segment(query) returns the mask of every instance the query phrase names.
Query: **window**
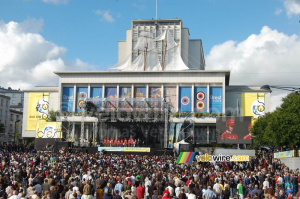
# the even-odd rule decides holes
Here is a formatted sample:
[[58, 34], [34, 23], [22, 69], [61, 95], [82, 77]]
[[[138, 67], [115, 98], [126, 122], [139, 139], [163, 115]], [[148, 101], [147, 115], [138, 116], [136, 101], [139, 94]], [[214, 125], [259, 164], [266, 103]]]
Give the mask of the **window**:
[[16, 120], [19, 120], [19, 115], [16, 115]]
[[14, 117], [14, 115], [12, 113], [10, 116], [11, 121], [13, 121]]
[[0, 105], [3, 106], [3, 99], [1, 99], [1, 104]]
[[6, 107], [9, 107], [9, 100], [7, 100], [6, 103]]
[[16, 100], [14, 99], [12, 99], [12, 104], [11, 102], [12, 105], [16, 104]]
[[2, 115], [2, 109], [0, 109], [0, 118]]
[[12, 94], [12, 98], [16, 98], [16, 94]]

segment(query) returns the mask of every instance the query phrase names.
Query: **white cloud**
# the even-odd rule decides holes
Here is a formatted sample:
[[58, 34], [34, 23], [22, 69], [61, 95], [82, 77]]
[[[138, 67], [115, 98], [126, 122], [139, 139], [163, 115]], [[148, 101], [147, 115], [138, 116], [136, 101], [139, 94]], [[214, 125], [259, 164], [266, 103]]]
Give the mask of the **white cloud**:
[[279, 15], [284, 11], [282, 9], [278, 8], [275, 10], [275, 15]]
[[87, 70], [91, 69], [89, 65], [81, 61], [76, 60], [77, 63], [66, 64], [62, 58], [66, 52], [66, 48], [58, 46], [55, 44], [46, 40], [39, 34], [30, 32], [30, 31], [37, 32], [41, 30], [42, 24], [42, 20], [29, 20], [21, 23], [13, 22], [5, 23], [0, 20], [0, 85], [4, 87], [11, 87], [15, 89], [21, 88], [22, 89], [31, 89], [38, 85], [57, 85], [58, 81], [58, 77], [52, 71], [77, 70]]
[[285, 0], [284, 3], [285, 8], [287, 13], [290, 17], [292, 15], [296, 15], [300, 14], [300, 0]]
[[66, 4], [70, 1], [68, 0], [41, 0], [46, 3], [59, 4]]
[[[260, 34], [253, 34], [243, 41], [239, 42], [231, 41], [227, 41], [221, 44], [214, 46], [206, 57], [207, 69], [231, 70], [230, 85], [236, 85], [299, 85], [299, 80], [300, 70], [299, 66], [300, 60], [300, 41], [297, 35], [292, 35], [290, 36], [276, 30], [273, 30], [266, 26], [261, 29]], [[272, 103], [278, 104], [281, 97], [277, 97]]]
[[115, 20], [111, 14], [110, 15], [110, 10], [98, 10], [97, 9], [96, 14], [102, 16], [102, 19], [106, 21], [111, 23], [115, 21]]

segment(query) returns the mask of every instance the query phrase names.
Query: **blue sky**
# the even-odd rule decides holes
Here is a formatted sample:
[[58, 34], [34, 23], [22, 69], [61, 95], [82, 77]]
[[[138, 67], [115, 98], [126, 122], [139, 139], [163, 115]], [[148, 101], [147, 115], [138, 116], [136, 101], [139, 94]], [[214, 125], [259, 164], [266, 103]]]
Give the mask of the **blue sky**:
[[[117, 63], [118, 51], [118, 41], [126, 38], [125, 30], [131, 28], [131, 21], [138, 19], [150, 19], [155, 18], [155, 0], [20, 0], [0, 0], [0, 85], [6, 87], [30, 89], [37, 85], [57, 85], [58, 79], [52, 71], [79, 70], [104, 70]], [[158, 0], [158, 18], [165, 19], [181, 18], [184, 26], [190, 29], [190, 39], [202, 39], [206, 63], [206, 70], [231, 70], [230, 85], [253, 85], [299, 85], [300, 41], [300, 0], [170, 0]], [[278, 102], [287, 93], [273, 92], [271, 98]]]
[[[148, 19], [155, 18], [155, 0], [87, 0], [89, 1], [77, 0], [49, 1], [48, 3], [41, 0], [0, 0], [0, 19], [7, 23], [8, 21], [22, 22], [28, 19], [34, 19], [43, 20], [43, 25], [40, 33], [45, 39], [54, 43], [67, 49], [64, 59], [71, 60], [78, 58], [85, 62], [103, 69], [115, 64], [117, 60], [117, 54], [118, 40], [125, 40], [125, 28], [130, 28], [132, 19]], [[290, 17], [285, 14], [283, 0], [247, 0], [243, 1], [237, 0], [190, 0], [186, 1], [172, 0], [158, 0], [158, 18], [179, 18], [183, 20], [184, 26], [190, 28], [190, 38], [203, 40], [204, 51], [206, 55], [214, 45], [222, 43], [228, 40], [232, 40], [239, 41], [243, 40], [253, 33], [259, 33], [260, 29], [266, 25], [273, 29], [289, 34], [299, 34], [300, 26], [299, 21], [299, 17], [295, 16]], [[96, 14], [98, 10], [108, 13], [111, 18], [105, 18], [100, 14]], [[282, 10], [281, 14], [276, 14], [276, 10]]]

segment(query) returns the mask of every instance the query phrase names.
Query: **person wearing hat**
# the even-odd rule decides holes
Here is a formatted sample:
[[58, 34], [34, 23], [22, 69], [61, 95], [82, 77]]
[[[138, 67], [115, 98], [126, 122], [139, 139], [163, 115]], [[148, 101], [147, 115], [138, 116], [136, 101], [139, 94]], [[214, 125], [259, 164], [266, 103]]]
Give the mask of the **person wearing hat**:
[[251, 130], [251, 128], [252, 126], [250, 122], [248, 125], [248, 132], [249, 132], [245, 137], [244, 135], [243, 139], [248, 139], [246, 140], [252, 139]]
[[237, 134], [233, 134], [232, 132], [234, 128], [233, 127], [235, 126], [235, 122], [234, 119], [227, 119], [226, 122], [226, 127], [227, 129], [220, 137], [221, 140], [226, 139], [238, 139], [238, 135]]

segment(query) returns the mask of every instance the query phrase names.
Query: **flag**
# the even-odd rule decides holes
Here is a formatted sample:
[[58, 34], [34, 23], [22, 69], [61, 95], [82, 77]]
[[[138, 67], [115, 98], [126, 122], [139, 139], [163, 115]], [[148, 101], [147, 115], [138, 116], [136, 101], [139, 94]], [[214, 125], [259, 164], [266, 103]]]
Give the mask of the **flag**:
[[195, 152], [181, 152], [178, 158], [176, 163], [179, 164], [183, 163], [190, 164], [192, 161], [195, 155]]

